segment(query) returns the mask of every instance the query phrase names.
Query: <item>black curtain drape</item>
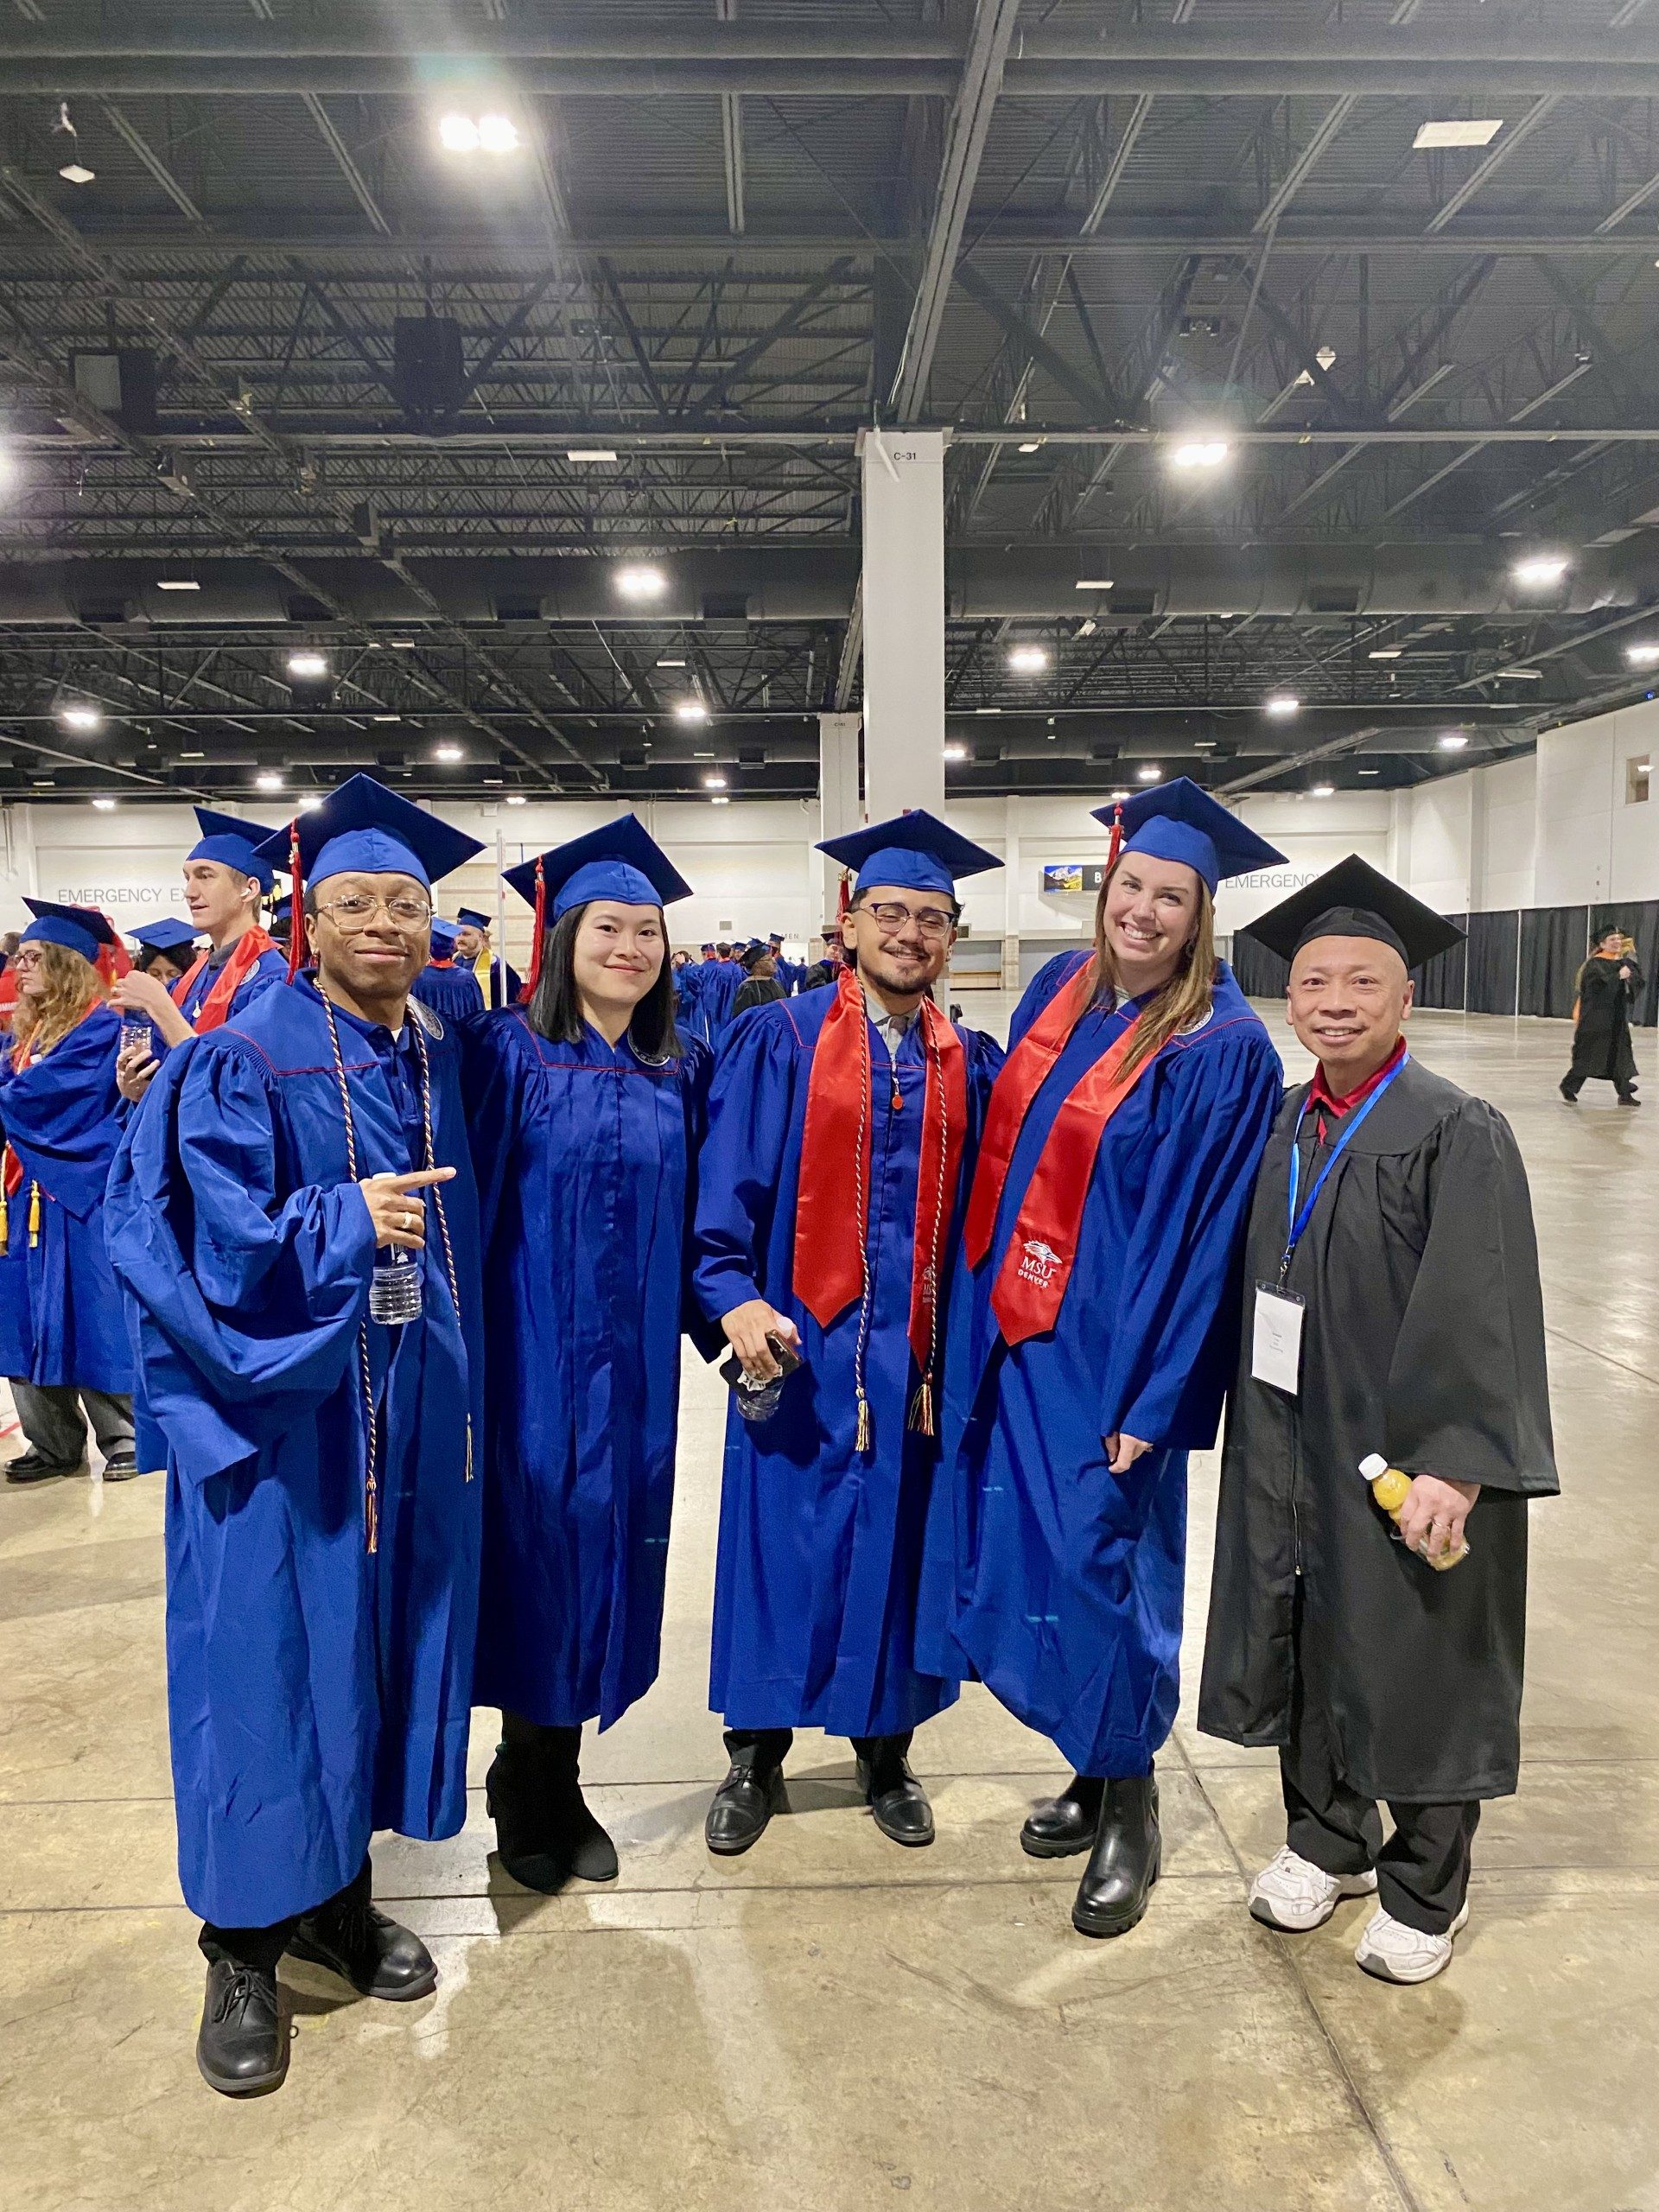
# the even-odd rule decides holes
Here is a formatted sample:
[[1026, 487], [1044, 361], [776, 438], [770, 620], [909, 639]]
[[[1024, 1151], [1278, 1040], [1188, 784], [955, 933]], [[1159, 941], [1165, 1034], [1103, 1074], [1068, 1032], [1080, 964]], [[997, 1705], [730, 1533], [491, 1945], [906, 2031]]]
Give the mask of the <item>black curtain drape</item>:
[[1516, 960], [1520, 917], [1516, 909], [1471, 914], [1468, 924], [1466, 1007], [1470, 1013], [1513, 1014], [1516, 1012]]
[[1232, 938], [1230, 963], [1237, 985], [1246, 997], [1264, 1000], [1282, 999], [1286, 993], [1290, 963], [1242, 931]]
[[1659, 1021], [1659, 901], [1615, 904], [1605, 910], [1597, 909], [1592, 917], [1593, 924], [1616, 924], [1636, 941], [1637, 963], [1644, 978], [1643, 988], [1631, 1010], [1631, 1020], [1637, 1025], [1653, 1026]]
[[1586, 954], [1589, 913], [1586, 906], [1524, 910], [1521, 915], [1518, 1012], [1526, 1015], [1570, 1018], [1573, 1003], [1575, 979]]
[[[1467, 946], [1461, 940], [1413, 972], [1415, 988], [1414, 1004], [1424, 1008], [1461, 1010], [1465, 1006], [1467, 974]], [[1467, 929], [1469, 918], [1460, 912], [1446, 918], [1460, 928]]]

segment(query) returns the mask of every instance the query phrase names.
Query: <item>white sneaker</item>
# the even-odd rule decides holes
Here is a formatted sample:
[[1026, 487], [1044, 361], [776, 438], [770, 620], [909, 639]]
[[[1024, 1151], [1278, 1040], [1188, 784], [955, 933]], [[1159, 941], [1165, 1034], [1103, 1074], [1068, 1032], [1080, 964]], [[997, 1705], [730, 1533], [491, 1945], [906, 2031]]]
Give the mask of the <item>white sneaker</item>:
[[1406, 1986], [1427, 1981], [1440, 1974], [1452, 1960], [1454, 1937], [1466, 1925], [1470, 1910], [1466, 1902], [1446, 1934], [1427, 1934], [1408, 1927], [1380, 1908], [1365, 1928], [1355, 1953], [1356, 1961], [1363, 1970], [1378, 1979]]
[[1343, 1877], [1332, 1876], [1285, 1846], [1255, 1877], [1248, 1896], [1251, 1915], [1265, 1924], [1287, 1932], [1308, 1932], [1330, 1920], [1339, 1899], [1375, 1892], [1378, 1883], [1374, 1871]]

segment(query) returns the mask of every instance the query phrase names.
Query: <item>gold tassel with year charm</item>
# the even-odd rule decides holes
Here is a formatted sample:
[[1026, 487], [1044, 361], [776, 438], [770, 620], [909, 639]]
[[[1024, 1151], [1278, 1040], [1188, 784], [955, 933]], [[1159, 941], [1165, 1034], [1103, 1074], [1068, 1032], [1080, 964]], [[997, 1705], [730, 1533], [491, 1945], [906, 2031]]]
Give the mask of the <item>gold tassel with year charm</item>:
[[30, 1199], [28, 1220], [29, 1241], [30, 1249], [39, 1247], [41, 1225], [41, 1187], [37, 1182], [33, 1182], [30, 1188]]

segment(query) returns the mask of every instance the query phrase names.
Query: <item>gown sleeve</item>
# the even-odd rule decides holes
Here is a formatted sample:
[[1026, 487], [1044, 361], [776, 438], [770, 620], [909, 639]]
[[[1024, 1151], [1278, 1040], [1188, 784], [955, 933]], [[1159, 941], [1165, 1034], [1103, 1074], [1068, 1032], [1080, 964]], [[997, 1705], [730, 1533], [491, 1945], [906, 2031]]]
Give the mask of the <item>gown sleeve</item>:
[[686, 1155], [685, 1209], [681, 1328], [706, 1362], [714, 1360], [727, 1350], [727, 1342], [717, 1321], [705, 1313], [695, 1289], [696, 1223], [698, 1200], [701, 1157], [709, 1127], [709, 1091], [714, 1069], [714, 1054], [696, 1039], [683, 1039], [680, 1093], [685, 1117]]
[[520, 1125], [527, 1058], [514, 1032], [523, 1026], [518, 1014], [481, 1010], [457, 1024], [467, 1133], [478, 1189], [481, 1248], [487, 1255]]
[[1481, 1099], [1468, 1098], [1441, 1128], [1440, 1141], [1422, 1160], [1428, 1232], [1390, 1363], [1386, 1394], [1386, 1454], [1399, 1468], [1525, 1495], [1550, 1496], [1558, 1491], [1548, 1389], [1543, 1315], [1534, 1224], [1524, 1166], [1505, 1118]]
[[373, 1262], [373, 1235], [366, 1205], [354, 1183], [302, 1186], [280, 1199], [274, 1190], [276, 1136], [268, 1090], [245, 1054], [213, 1038], [189, 1041], [169, 1056], [129, 1129], [111, 1174], [105, 1216], [110, 1256], [134, 1317], [149, 1412], [165, 1432], [184, 1478], [200, 1484], [257, 1452], [332, 1395], [354, 1356]]
[[1073, 976], [1089, 956], [1084, 952], [1067, 950], [1054, 956], [1041, 967], [1028, 984], [1015, 1009], [1010, 1023], [1008, 1051], [1012, 1052], [1065, 982]]
[[788, 1018], [766, 1007], [730, 1032], [717, 1055], [709, 1096], [709, 1128], [699, 1156], [692, 1286], [703, 1314], [713, 1323], [741, 1304], [763, 1296], [760, 1285], [790, 1128], [797, 1033]]
[[1099, 1432], [1103, 1438], [1122, 1431], [1163, 1449], [1205, 1450], [1213, 1445], [1236, 1352], [1242, 1249], [1257, 1168], [1283, 1097], [1280, 1058], [1265, 1033], [1219, 1050], [1203, 1046], [1183, 1055], [1161, 1090], [1153, 1166], [1124, 1257], [1100, 1402]]
[[11, 1072], [9, 1056], [0, 1084], [7, 1134], [29, 1176], [79, 1221], [86, 1221], [102, 1201], [111, 1161], [121, 1134], [120, 1097], [114, 1083], [119, 1025], [109, 1017], [95, 1015], [68, 1033], [44, 1057], [21, 1071]]

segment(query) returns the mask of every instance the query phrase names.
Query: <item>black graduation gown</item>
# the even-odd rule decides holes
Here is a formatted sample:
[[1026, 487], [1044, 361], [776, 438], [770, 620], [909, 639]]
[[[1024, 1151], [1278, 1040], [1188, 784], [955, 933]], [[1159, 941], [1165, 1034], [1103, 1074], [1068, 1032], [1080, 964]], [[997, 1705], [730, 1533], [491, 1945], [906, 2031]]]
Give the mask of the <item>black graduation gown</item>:
[[[1224, 1450], [1215, 1567], [1198, 1717], [1204, 1732], [1248, 1745], [1278, 1745], [1288, 1741], [1294, 1668], [1328, 1717], [1346, 1781], [1372, 1799], [1446, 1803], [1511, 1794], [1516, 1784], [1524, 1636], [1528, 1497], [1556, 1491], [1536, 1248], [1525, 1172], [1508, 1122], [1491, 1107], [1409, 1060], [1340, 1155], [1293, 1259], [1288, 1287], [1305, 1300], [1300, 1396], [1294, 1398], [1251, 1377], [1252, 1285], [1276, 1281], [1286, 1235], [1289, 1151], [1306, 1086], [1290, 1091], [1262, 1160], [1249, 1230], [1244, 1326]], [[1402, 1470], [1483, 1484], [1467, 1525], [1471, 1557], [1440, 1573], [1402, 1545], [1357, 1469], [1371, 1452]], [[1291, 1626], [1299, 1571], [1303, 1602], [1298, 1651]], [[1308, 1166], [1317, 1116], [1308, 1116], [1302, 1153]]]
[[[1612, 1080], [1621, 1090], [1636, 1080], [1637, 1072], [1630, 1032], [1629, 1010], [1642, 983], [1634, 959], [1591, 957], [1581, 971], [1579, 986], [1579, 1014], [1574, 1031], [1571, 1077], [1576, 1080], [1596, 1079]], [[1627, 982], [1618, 973], [1623, 965], [1630, 968], [1630, 978]]]

